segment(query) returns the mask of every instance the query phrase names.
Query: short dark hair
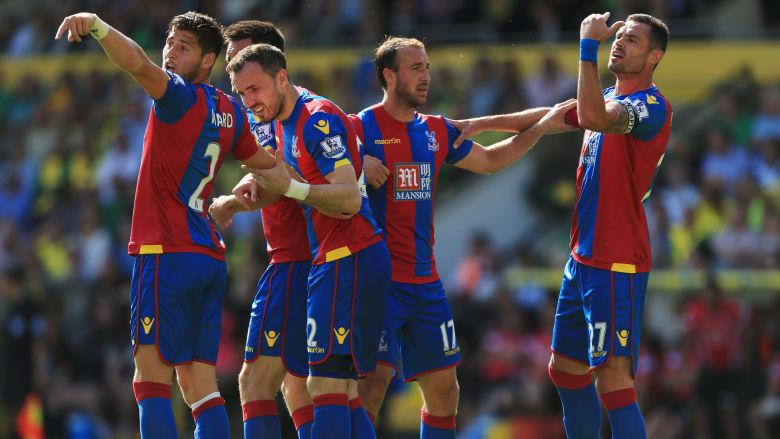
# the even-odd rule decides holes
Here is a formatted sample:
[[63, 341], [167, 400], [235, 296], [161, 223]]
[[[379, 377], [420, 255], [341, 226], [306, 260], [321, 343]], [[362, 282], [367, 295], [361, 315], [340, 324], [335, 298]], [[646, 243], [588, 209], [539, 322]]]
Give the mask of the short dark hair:
[[205, 14], [191, 11], [172, 17], [168, 27], [168, 33], [174, 30], [183, 30], [191, 32], [196, 35], [202, 54], [213, 53], [218, 57], [223, 44], [223, 26], [213, 18]]
[[286, 59], [284, 54], [280, 49], [268, 44], [254, 44], [242, 50], [227, 64], [226, 71], [229, 73], [235, 73], [242, 69], [248, 62], [254, 62], [260, 65], [264, 71], [272, 76], [276, 75], [279, 71], [286, 68]]
[[632, 14], [628, 16], [626, 21], [633, 21], [643, 23], [649, 25], [651, 29], [650, 38], [650, 44], [652, 49], [659, 49], [665, 52], [668, 45], [670, 32], [668, 26], [661, 20], [651, 15], [640, 13]]
[[383, 74], [384, 68], [389, 68], [397, 72], [398, 67], [397, 60], [397, 54], [399, 50], [408, 47], [416, 47], [425, 49], [425, 45], [421, 41], [414, 38], [408, 38], [391, 36], [387, 36], [383, 42], [379, 45], [375, 51], [375, 63], [377, 78], [383, 89], [387, 89], [387, 84]]
[[225, 43], [249, 38], [253, 44], [262, 43], [269, 44], [284, 52], [285, 48], [285, 41], [283, 33], [271, 22], [255, 20], [242, 20], [228, 26], [223, 32]]

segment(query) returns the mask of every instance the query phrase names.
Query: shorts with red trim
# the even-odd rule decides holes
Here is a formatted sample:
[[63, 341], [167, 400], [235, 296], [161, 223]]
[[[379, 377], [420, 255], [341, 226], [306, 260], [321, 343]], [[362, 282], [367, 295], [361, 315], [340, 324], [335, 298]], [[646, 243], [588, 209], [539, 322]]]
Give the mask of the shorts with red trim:
[[310, 261], [296, 261], [270, 264], [259, 281], [251, 312], [243, 361], [252, 362], [259, 356], [281, 357], [287, 371], [299, 377], [308, 377], [308, 358], [306, 348], [306, 324], [307, 280], [311, 266]]
[[399, 350], [403, 363], [403, 375], [407, 381], [412, 381], [421, 375], [456, 366], [461, 362], [460, 346], [457, 341], [452, 313], [441, 280], [425, 284], [415, 284], [393, 281], [389, 295], [385, 323], [378, 349], [378, 361], [397, 369], [399, 362]]
[[606, 364], [612, 356], [632, 357], [634, 372], [638, 359], [645, 296], [649, 273], [623, 273], [591, 267], [580, 263], [570, 257], [565, 268], [556, 311], [553, 331], [552, 346], [553, 351], [575, 361], [597, 368]]
[[312, 266], [308, 281], [309, 291], [307, 313], [307, 346], [310, 365], [322, 364], [332, 355], [350, 355], [353, 360], [353, 367], [359, 376], [375, 370], [377, 351], [384, 318], [391, 273], [391, 264], [388, 250], [384, 241], [380, 241], [356, 253], [327, 263]]
[[139, 344], [156, 345], [163, 360], [169, 364], [179, 364], [198, 361], [212, 364], [216, 363], [220, 337], [222, 304], [227, 284], [227, 271], [225, 262], [200, 253], [165, 253], [161, 254], [148, 254], [135, 256], [131, 284], [130, 310], [131, 314], [131, 340], [135, 354]]

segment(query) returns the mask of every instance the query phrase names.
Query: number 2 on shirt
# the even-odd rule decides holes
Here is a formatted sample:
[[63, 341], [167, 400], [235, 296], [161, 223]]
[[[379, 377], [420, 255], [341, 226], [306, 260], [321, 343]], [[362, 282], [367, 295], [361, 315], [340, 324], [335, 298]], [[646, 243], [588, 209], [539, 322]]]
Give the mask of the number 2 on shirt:
[[200, 196], [205, 187], [214, 177], [216, 167], [221, 150], [220, 144], [213, 142], [208, 144], [204, 156], [210, 158], [209, 174], [203, 178], [196, 189], [190, 197], [188, 203], [189, 207], [199, 212], [203, 212], [204, 200], [200, 198]]

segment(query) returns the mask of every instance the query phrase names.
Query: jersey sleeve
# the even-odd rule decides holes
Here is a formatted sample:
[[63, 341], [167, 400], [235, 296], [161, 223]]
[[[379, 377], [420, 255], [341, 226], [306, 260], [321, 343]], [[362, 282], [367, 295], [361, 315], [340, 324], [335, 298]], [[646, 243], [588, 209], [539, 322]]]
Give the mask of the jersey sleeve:
[[325, 177], [341, 166], [352, 164], [348, 149], [347, 136], [348, 132], [340, 116], [321, 111], [312, 114], [306, 122], [303, 129], [303, 135], [306, 149], [314, 160], [321, 174]]
[[258, 145], [269, 151], [275, 150], [277, 146], [275, 129], [276, 121], [269, 123], [261, 123], [248, 109], [246, 116], [249, 122], [251, 132]]
[[162, 122], [167, 124], [174, 123], [180, 119], [197, 101], [197, 90], [195, 85], [187, 82], [180, 76], [170, 71], [166, 71], [169, 77], [169, 80], [164, 94], [161, 98], [153, 100], [153, 108], [156, 115]]
[[232, 151], [232, 155], [238, 160], [241, 161], [251, 158], [258, 150], [258, 144], [250, 129], [250, 125], [246, 117], [248, 116], [242, 111], [238, 105], [234, 103], [236, 124], [236, 129], [238, 130], [236, 143]]
[[461, 135], [461, 131], [456, 128], [444, 117], [444, 121], [448, 131], [448, 152], [445, 158], [445, 161], [450, 164], [455, 164], [467, 156], [470, 152], [473, 146], [473, 142], [471, 139], [467, 139], [461, 143], [461, 145], [457, 148], [453, 147], [454, 141]]
[[668, 109], [661, 95], [643, 92], [627, 96], [626, 98], [616, 101], [628, 109], [629, 121], [625, 134], [632, 134], [642, 140], [648, 140], [658, 134], [666, 122]]

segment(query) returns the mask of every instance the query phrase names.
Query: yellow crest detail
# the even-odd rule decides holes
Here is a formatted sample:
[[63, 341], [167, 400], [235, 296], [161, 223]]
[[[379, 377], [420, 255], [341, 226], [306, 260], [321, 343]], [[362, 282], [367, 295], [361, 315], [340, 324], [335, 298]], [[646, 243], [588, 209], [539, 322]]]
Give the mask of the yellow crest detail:
[[329, 134], [329, 122], [323, 119], [316, 122], [314, 126], [324, 134], [327, 135]]
[[148, 335], [149, 334], [154, 323], [154, 318], [147, 317], [142, 318], [142, 322], [144, 333]]
[[646, 96], [648, 105], [657, 104], [658, 104], [658, 102], [655, 96], [647, 94]]
[[337, 340], [340, 345], [343, 344], [350, 330], [343, 327], [337, 328], [339, 329], [334, 328], [334, 332], [336, 335]]
[[620, 331], [616, 332], [618, 339], [619, 342], [622, 348], [627, 346], [628, 337], [629, 335], [629, 331], [624, 329]]
[[275, 344], [280, 334], [272, 330], [270, 331], [266, 331], [264, 334], [269, 348], [272, 348]]

